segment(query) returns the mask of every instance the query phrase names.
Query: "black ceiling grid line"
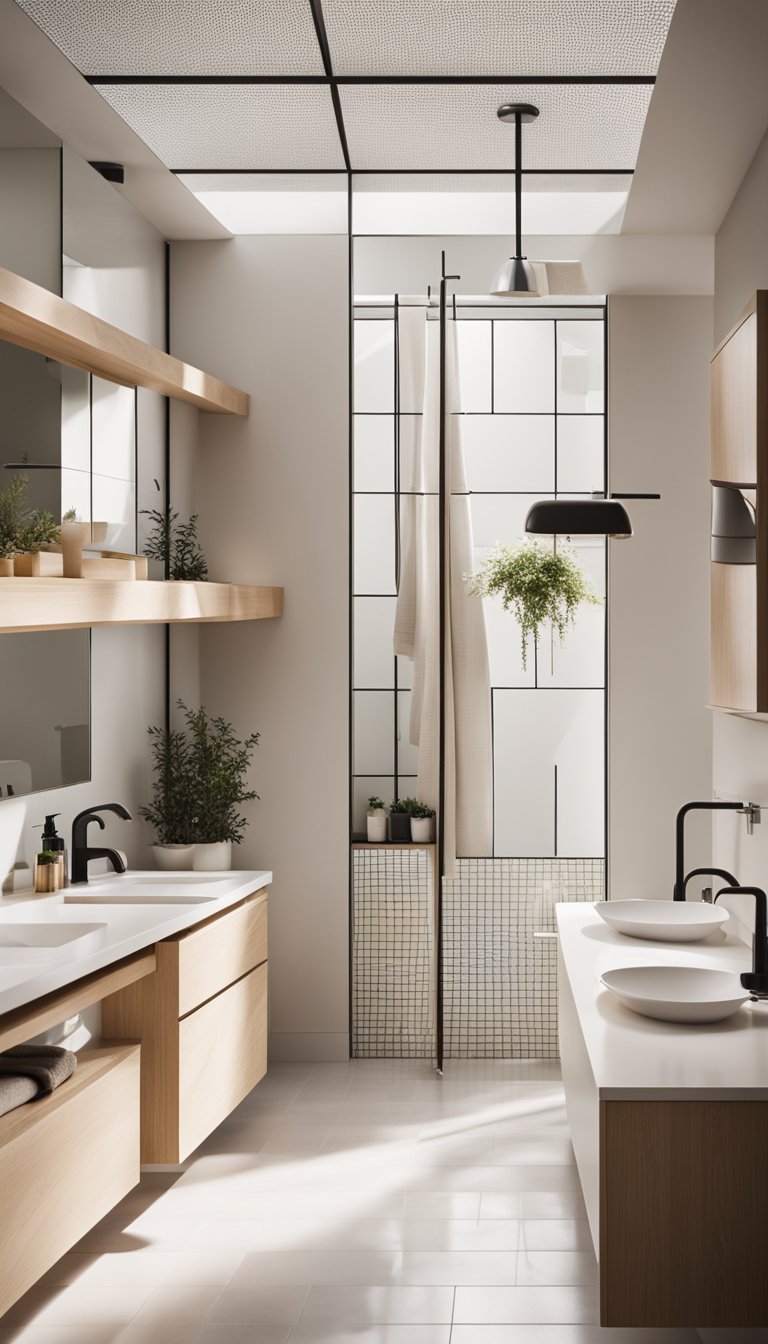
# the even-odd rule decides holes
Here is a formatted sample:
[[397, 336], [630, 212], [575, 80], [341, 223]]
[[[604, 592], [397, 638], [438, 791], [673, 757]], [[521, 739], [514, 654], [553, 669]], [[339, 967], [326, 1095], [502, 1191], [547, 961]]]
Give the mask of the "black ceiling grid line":
[[341, 148], [347, 172], [351, 171], [351, 164], [341, 106], [337, 85], [334, 81], [329, 47], [322, 8], [321, 0], [309, 0], [317, 38], [326, 75], [330, 83], [330, 90]]
[[[501, 84], [520, 86], [532, 84], [545, 86], [590, 85], [624, 86], [655, 85], [655, 75], [535, 75], [529, 76], [505, 74], [457, 75], [335, 75], [330, 71], [324, 75], [248, 75], [228, 74], [194, 75], [121, 75], [87, 74], [83, 76], [90, 85], [327, 85], [331, 87], [362, 85], [424, 85], [461, 86]], [[319, 0], [309, 0], [314, 16], [316, 8], [320, 9]], [[323, 51], [321, 39], [318, 35], [325, 64], [327, 48]]]
[[[168, 168], [173, 175], [270, 175], [274, 176], [295, 175], [316, 175], [345, 177], [350, 170], [356, 176], [452, 175], [457, 176], [489, 176], [493, 175], [508, 176], [513, 175], [513, 169], [507, 168], [417, 168], [395, 169], [390, 168], [360, 169], [280, 168]], [[522, 176], [633, 176], [635, 168], [522, 168]]]

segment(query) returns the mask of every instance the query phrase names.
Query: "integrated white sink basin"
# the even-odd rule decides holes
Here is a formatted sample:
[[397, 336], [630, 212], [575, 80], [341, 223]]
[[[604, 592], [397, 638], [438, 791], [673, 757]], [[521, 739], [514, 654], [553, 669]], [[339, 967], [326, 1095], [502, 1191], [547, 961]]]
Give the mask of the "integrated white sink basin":
[[738, 973], [702, 967], [658, 965], [625, 967], [605, 972], [600, 977], [601, 983], [621, 1000], [628, 1008], [641, 1015], [667, 1022], [704, 1024], [720, 1021], [735, 1014], [750, 995], [742, 988]]
[[65, 904], [171, 904], [201, 904], [217, 900], [232, 879], [224, 877], [213, 877], [209, 874], [188, 872], [159, 872], [121, 875], [102, 881], [95, 881], [66, 888], [64, 894]]
[[72, 960], [88, 954], [102, 945], [105, 941], [107, 925], [103, 923], [25, 923], [3, 920], [0, 924], [0, 966], [13, 966], [28, 962], [44, 960]]
[[727, 921], [728, 913], [723, 909], [700, 901], [638, 900], [596, 902], [594, 908], [604, 921], [619, 932], [630, 937], [667, 942], [695, 942], [706, 938]]

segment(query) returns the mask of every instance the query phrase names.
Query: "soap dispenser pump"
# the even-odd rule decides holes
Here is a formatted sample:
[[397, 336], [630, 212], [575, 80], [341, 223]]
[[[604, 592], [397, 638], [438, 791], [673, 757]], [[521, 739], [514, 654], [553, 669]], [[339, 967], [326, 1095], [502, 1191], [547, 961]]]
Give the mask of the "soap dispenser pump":
[[39, 893], [57, 891], [64, 887], [66, 880], [66, 855], [64, 839], [56, 832], [55, 819], [59, 814], [48, 814], [43, 825], [40, 849], [35, 861], [35, 891]]

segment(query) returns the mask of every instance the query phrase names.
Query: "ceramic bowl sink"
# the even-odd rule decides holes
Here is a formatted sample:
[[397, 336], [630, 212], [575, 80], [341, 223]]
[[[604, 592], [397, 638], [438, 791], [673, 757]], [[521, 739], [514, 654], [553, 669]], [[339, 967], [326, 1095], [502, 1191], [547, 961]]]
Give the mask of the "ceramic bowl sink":
[[608, 925], [627, 936], [666, 942], [695, 942], [706, 938], [728, 920], [727, 910], [700, 901], [638, 900], [604, 901], [595, 903], [595, 910]]
[[31, 961], [75, 959], [88, 954], [103, 944], [107, 926], [103, 923], [24, 923], [5, 920], [0, 922], [0, 965], [7, 966]]
[[607, 971], [600, 976], [601, 983], [621, 1000], [628, 1008], [641, 1015], [668, 1022], [705, 1024], [719, 1021], [733, 1015], [749, 997], [741, 984], [737, 973], [703, 967], [667, 966], [634, 966]]
[[64, 898], [65, 904], [108, 904], [123, 905], [144, 904], [195, 905], [216, 900], [228, 882], [228, 878], [211, 879], [211, 875], [187, 871], [167, 871], [147, 874], [129, 874], [65, 888]]

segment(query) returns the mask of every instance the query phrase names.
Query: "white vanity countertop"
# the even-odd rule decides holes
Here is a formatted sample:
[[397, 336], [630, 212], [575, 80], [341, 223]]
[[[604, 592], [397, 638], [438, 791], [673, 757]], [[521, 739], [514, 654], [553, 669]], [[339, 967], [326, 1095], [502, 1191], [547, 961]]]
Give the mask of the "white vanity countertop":
[[720, 1023], [699, 1026], [665, 1023], [640, 1016], [622, 1005], [617, 998], [601, 985], [599, 977], [607, 970], [625, 966], [675, 964], [707, 967], [738, 972], [751, 969], [751, 949], [731, 933], [696, 943], [671, 945], [625, 937], [607, 926], [590, 903], [561, 903], [555, 906], [562, 961], [569, 981], [598, 1094], [602, 1099], [768, 1099], [768, 1003], [745, 1003], [735, 1016]]
[[[163, 904], [161, 895], [138, 903], [65, 903], [63, 897], [81, 889], [71, 887], [47, 897], [28, 892], [13, 893], [0, 898], [0, 930], [11, 924], [97, 924], [106, 926], [100, 945], [79, 955], [64, 957], [54, 949], [49, 955], [37, 955], [35, 961], [13, 964], [4, 959], [0, 967], [0, 1014], [15, 1009], [182, 931], [221, 912], [272, 881], [272, 872], [257, 870], [188, 875], [197, 896], [212, 894], [212, 899]], [[133, 872], [96, 878], [81, 890], [96, 898], [100, 891], [135, 893], [160, 891], [170, 877], [183, 880], [185, 875], [156, 872]]]

